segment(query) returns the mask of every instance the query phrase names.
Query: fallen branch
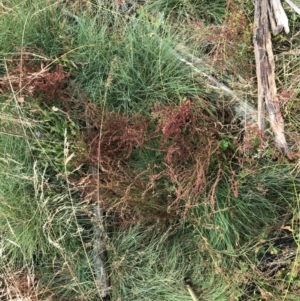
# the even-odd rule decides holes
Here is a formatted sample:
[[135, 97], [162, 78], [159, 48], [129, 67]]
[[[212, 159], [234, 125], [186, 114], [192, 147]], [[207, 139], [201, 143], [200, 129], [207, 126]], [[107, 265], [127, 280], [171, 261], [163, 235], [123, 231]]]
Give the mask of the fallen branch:
[[284, 131], [284, 122], [280, 110], [279, 100], [277, 94], [277, 90], [275, 80], [275, 65], [273, 51], [272, 52], [271, 34], [269, 28], [269, 18], [272, 19], [271, 24], [276, 23], [279, 28], [275, 28], [276, 33], [280, 27], [285, 29], [287, 32], [286, 22], [283, 16], [282, 21], [278, 20], [280, 11], [282, 17], [282, 11], [278, 9], [278, 0], [271, 1], [265, 0], [256, 0], [255, 3], [254, 30], [254, 34], [253, 38], [254, 46], [258, 87], [258, 125], [262, 135], [264, 135], [265, 125], [265, 106], [266, 104], [269, 114], [269, 120], [275, 136], [275, 144], [286, 153], [289, 153]]

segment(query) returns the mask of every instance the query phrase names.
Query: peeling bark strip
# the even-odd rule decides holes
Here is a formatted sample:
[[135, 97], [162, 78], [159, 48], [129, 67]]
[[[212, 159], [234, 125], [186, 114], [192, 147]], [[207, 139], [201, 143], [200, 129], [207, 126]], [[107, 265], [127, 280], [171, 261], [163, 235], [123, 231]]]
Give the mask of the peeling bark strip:
[[279, 34], [284, 28], [285, 33], [288, 34], [290, 30], [289, 31], [288, 19], [284, 11], [280, 0], [269, 0], [268, 10], [269, 18], [273, 34], [275, 35]]
[[[277, 90], [275, 80], [275, 66], [271, 40], [271, 35], [269, 27], [269, 18], [274, 21], [270, 22], [279, 25], [279, 28], [277, 27], [276, 32], [281, 28], [286, 28], [286, 24], [282, 25], [278, 22], [278, 14], [275, 20], [272, 12], [278, 12], [278, 0], [256, 0], [255, 3], [254, 30], [254, 37], [253, 37], [256, 65], [258, 88], [258, 126], [264, 136], [265, 124], [265, 105], [267, 106], [271, 127], [274, 133], [276, 145], [286, 153], [288, 153], [288, 148], [284, 132], [284, 122], [280, 110], [279, 100], [277, 96]], [[274, 6], [275, 2], [277, 6]]]
[[[102, 298], [106, 298], [106, 297], [110, 296], [109, 278], [106, 265], [107, 261], [106, 241], [104, 225], [104, 219], [103, 210], [100, 206], [98, 198], [98, 194], [96, 190], [92, 197], [93, 205], [93, 217], [94, 231], [93, 244], [94, 266], [94, 270], [96, 283], [98, 291]], [[89, 174], [96, 177], [98, 173], [98, 168], [93, 166], [89, 166]]]

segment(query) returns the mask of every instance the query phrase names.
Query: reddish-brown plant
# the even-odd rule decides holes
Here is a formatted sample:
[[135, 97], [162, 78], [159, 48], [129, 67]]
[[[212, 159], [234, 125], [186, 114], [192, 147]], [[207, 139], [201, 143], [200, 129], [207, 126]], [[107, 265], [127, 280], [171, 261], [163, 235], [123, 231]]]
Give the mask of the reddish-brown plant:
[[187, 207], [192, 206], [207, 189], [208, 185], [208, 172], [211, 162], [212, 156], [216, 155], [219, 148], [219, 144], [217, 135], [220, 130], [220, 125], [211, 117], [205, 114], [205, 109], [198, 103], [190, 100], [177, 107], [174, 105], [166, 106], [155, 106], [153, 115], [158, 119], [158, 125], [156, 131], [161, 132], [160, 145], [161, 151], [165, 153], [165, 173], [174, 187], [176, 198], [169, 205], [169, 210], [178, 209], [179, 204], [184, 200]]
[[[221, 176], [219, 171], [217, 178], [210, 177], [209, 172], [212, 165], [212, 161], [217, 162], [224, 153], [220, 150], [219, 133], [222, 129], [221, 124], [207, 112], [204, 100], [190, 100], [178, 106], [158, 104], [151, 109], [151, 119], [140, 114], [128, 116], [111, 112], [104, 113], [94, 107], [87, 107], [87, 112], [91, 111], [91, 126], [84, 135], [84, 139], [89, 151], [88, 159], [90, 163], [97, 167], [97, 175], [85, 178], [85, 190], [92, 200], [96, 191], [103, 208], [107, 211], [117, 215], [123, 224], [143, 220], [175, 216], [182, 213], [182, 204], [185, 213], [197, 203], [206, 199], [208, 204], [214, 209], [214, 192]], [[133, 151], [152, 148], [154, 144], [163, 157], [154, 165], [149, 164], [145, 171], [137, 171], [131, 166], [130, 161]]]
[[33, 96], [40, 97], [41, 101], [45, 102], [53, 100], [56, 98], [63, 98], [66, 94], [66, 88], [70, 74], [64, 71], [63, 66], [49, 64], [47, 58], [41, 59], [33, 59], [32, 55], [29, 51], [24, 53], [20, 53], [18, 57], [10, 60], [8, 66], [8, 74], [0, 78], [0, 88], [4, 91], [11, 91], [12, 88], [16, 94], [17, 93], [19, 97]]
[[114, 164], [119, 164], [130, 157], [132, 150], [143, 145], [146, 138], [148, 124], [143, 116], [139, 114], [133, 116], [129, 118], [123, 115], [111, 112], [112, 113], [105, 113], [102, 118], [99, 114], [99, 119], [93, 122], [93, 129], [86, 133], [83, 138], [85, 141], [89, 149], [89, 155], [91, 162], [99, 164], [104, 167], [110, 166]]

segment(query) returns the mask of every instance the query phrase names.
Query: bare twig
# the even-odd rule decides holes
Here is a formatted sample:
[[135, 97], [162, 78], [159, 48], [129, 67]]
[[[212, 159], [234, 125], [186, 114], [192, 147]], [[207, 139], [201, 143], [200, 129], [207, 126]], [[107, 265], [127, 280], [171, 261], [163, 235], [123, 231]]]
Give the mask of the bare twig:
[[193, 301], [199, 301], [192, 288], [191, 280], [188, 278], [184, 278], [183, 283], [184, 281], [184, 284], [186, 287], [189, 293], [190, 294]]
[[190, 294], [192, 299], [194, 300], [192, 301], [199, 301], [194, 292], [192, 288], [188, 285], [186, 286]]

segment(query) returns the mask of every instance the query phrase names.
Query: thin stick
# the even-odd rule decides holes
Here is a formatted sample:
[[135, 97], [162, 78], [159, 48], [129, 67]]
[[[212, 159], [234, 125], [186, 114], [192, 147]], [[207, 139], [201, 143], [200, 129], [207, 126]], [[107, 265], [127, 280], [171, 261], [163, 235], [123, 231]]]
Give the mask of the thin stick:
[[187, 289], [189, 293], [190, 294], [193, 301], [199, 301], [192, 288], [192, 284], [190, 279], [189, 277], [185, 277], [183, 280], [183, 282]]
[[199, 301], [193, 290], [190, 285], [186, 285], [187, 288], [189, 293], [190, 293], [191, 297], [193, 301]]

